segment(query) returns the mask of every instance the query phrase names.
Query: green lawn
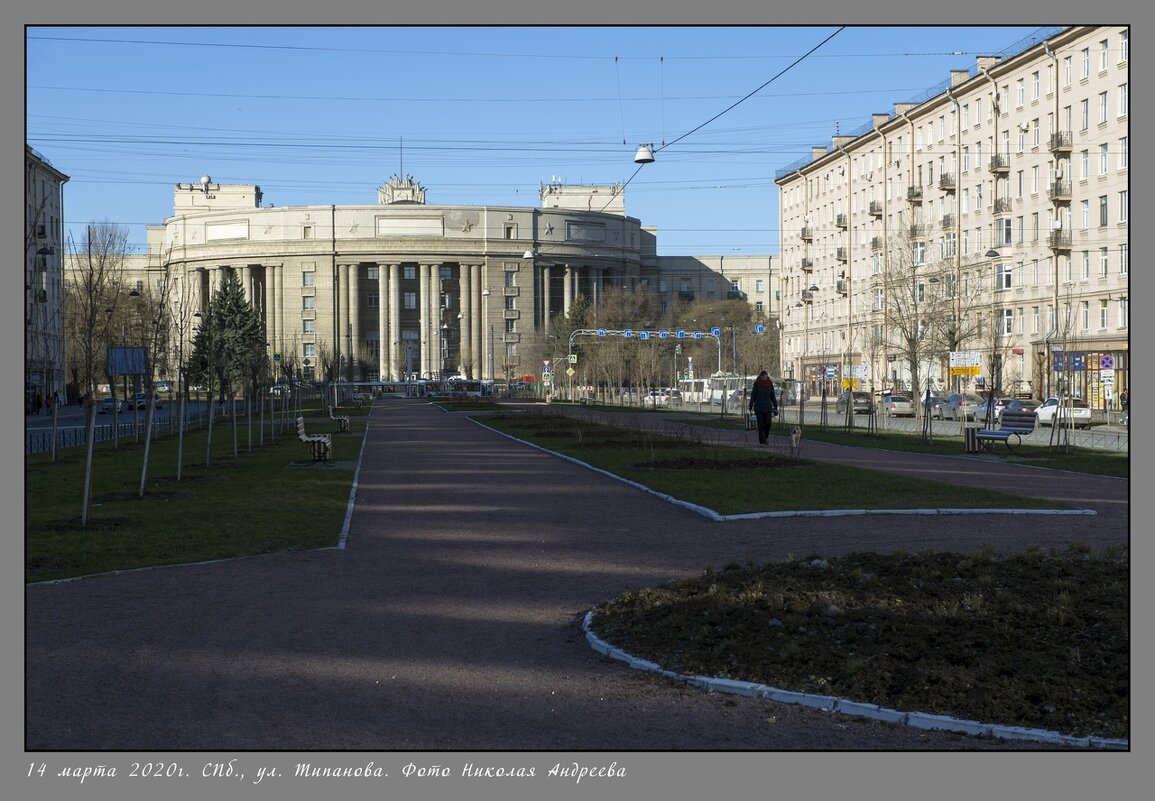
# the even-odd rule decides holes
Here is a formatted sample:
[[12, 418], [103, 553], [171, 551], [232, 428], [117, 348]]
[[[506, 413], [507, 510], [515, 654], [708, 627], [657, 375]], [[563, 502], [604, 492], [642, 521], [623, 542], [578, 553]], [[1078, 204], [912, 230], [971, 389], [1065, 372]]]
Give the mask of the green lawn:
[[[87, 526], [81, 526], [84, 449], [61, 450], [55, 464], [49, 455], [26, 457], [25, 528], [26, 581], [42, 581], [100, 572], [330, 546], [338, 542], [354, 471], [346, 467], [311, 465], [308, 447], [297, 439], [293, 428], [272, 438], [266, 427], [263, 446], [255, 433], [253, 450], [248, 450], [247, 425], [239, 420], [239, 452], [234, 459], [231, 422], [219, 419], [214, 429], [211, 466], [205, 466], [205, 431], [186, 433], [181, 481], [176, 481], [177, 445], [175, 436], [156, 437], [152, 443], [148, 478], [143, 499], [138, 495], [144, 446], [122, 438], [117, 449], [109, 443], [99, 443], [94, 452], [91, 514]], [[324, 418], [308, 423], [307, 430], [334, 434], [334, 462], [357, 459], [365, 423], [353, 415], [350, 434], [335, 434], [335, 424]]]
[[681, 437], [596, 425], [563, 414], [488, 414], [482, 421], [494, 428], [616, 474], [661, 492], [724, 514], [825, 509], [1014, 508], [1064, 508], [1051, 502], [1019, 497], [999, 492], [970, 488], [964, 492], [948, 484], [838, 465], [790, 459], [783, 450], [759, 451], [705, 444], [689, 434]]

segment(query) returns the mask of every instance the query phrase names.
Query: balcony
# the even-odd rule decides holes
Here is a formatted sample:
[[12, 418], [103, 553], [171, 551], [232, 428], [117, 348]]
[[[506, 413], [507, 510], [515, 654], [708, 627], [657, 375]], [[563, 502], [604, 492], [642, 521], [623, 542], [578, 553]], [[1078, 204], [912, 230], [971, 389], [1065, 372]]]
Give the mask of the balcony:
[[877, 252], [881, 252], [883, 248], [883, 239], [880, 237], [872, 237], [871, 242], [871, 247], [872, 251]]
[[843, 246], [836, 249], [836, 257], [838, 261], [844, 262], [848, 261], [849, 255], [849, 249]]
[[994, 202], [994, 214], [1008, 214], [1012, 212], [1012, 202], [1010, 198], [996, 198]]
[[907, 200], [912, 203], [921, 203], [923, 199], [923, 192], [922, 187], [917, 187], [913, 186], [908, 188], [907, 193]]
[[846, 213], [839, 213], [836, 218], [836, 224], [838, 228], [845, 230], [848, 226], [848, 221]]
[[836, 283], [836, 291], [841, 295], [846, 296], [849, 291], [849, 281], [846, 279], [839, 279]]
[[1069, 251], [1071, 248], [1071, 233], [1060, 230], [1053, 230], [1048, 237], [1048, 245], [1050, 249], [1060, 251]]
[[1008, 154], [996, 154], [991, 158], [989, 168], [991, 173], [998, 174], [1005, 174], [1009, 173], [1010, 167], [1010, 159]]
[[813, 229], [809, 226], [804, 226], [801, 230], [800, 235], [802, 240], [808, 242], [813, 240]]
[[1050, 152], [1057, 154], [1066, 153], [1070, 153], [1073, 149], [1073, 134], [1069, 131], [1060, 131], [1051, 134], [1048, 145]]
[[954, 214], [946, 214], [941, 219], [941, 228], [945, 231], [949, 231], [955, 228], [956, 222]]
[[926, 235], [926, 231], [925, 226], [918, 224], [913, 224], [908, 227], [908, 234], [911, 239], [923, 239]]
[[955, 192], [957, 189], [957, 180], [955, 174], [947, 174], [943, 173], [940, 177], [938, 185], [941, 190], [949, 192]]
[[806, 257], [801, 260], [801, 270], [809, 272], [814, 269], [814, 262], [812, 258]]
[[678, 291], [678, 299], [683, 302], [692, 303], [696, 296], [695, 292], [691, 291]]
[[745, 301], [748, 297], [746, 293], [739, 290], [732, 289], [726, 292], [726, 298], [728, 299]]
[[1053, 202], [1070, 202], [1072, 198], [1072, 189], [1071, 182], [1055, 180], [1051, 183], [1048, 190], [1048, 197]]
[[809, 290], [803, 290], [801, 293], [801, 300], [804, 302], [813, 302], [813, 293]]
[[868, 211], [871, 216], [877, 217], [881, 217], [883, 213], [883, 209], [881, 201], [875, 201], [871, 200], [869, 204]]

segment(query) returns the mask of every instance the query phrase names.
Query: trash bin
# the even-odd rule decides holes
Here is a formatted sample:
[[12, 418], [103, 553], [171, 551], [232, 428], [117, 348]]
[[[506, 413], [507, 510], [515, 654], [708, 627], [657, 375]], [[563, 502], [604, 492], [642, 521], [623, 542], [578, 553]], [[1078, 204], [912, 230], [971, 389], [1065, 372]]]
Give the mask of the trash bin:
[[964, 428], [964, 437], [965, 451], [968, 453], [975, 453], [979, 452], [979, 449], [977, 437], [977, 428], [967, 426], [969, 427]]

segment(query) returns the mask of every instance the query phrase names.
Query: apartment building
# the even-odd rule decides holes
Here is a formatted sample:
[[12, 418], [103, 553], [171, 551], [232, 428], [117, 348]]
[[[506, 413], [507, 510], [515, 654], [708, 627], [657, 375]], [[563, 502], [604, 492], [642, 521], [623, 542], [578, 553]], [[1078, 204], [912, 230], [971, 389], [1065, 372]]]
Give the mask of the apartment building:
[[26, 409], [33, 409], [37, 395], [43, 400], [57, 393], [60, 398], [65, 398], [63, 302], [64, 286], [62, 268], [63, 186], [70, 179], [33, 148], [26, 146], [25, 151], [25, 389]]
[[969, 68], [952, 71], [946, 81], [822, 146], [779, 172], [784, 371], [809, 385], [812, 393], [835, 392], [851, 383], [862, 387], [975, 391], [992, 388], [1039, 397], [1066, 391], [1085, 398], [1097, 408], [1114, 408], [1129, 379], [1129, 30], [1126, 26], [1049, 28], [1001, 54], [979, 58]]

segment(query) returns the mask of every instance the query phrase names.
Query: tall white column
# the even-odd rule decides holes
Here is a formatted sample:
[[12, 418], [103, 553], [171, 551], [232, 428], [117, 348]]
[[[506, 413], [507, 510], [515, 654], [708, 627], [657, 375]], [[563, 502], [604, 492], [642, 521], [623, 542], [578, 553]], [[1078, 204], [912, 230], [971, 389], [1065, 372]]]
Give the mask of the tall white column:
[[388, 311], [390, 298], [388, 288], [388, 273], [391, 265], [378, 263], [378, 317], [377, 321], [378, 337], [378, 379], [384, 381], [391, 377], [391, 355], [389, 344], [391, 337], [388, 327]]
[[420, 338], [419, 342], [420, 354], [420, 365], [419, 372], [423, 375], [432, 370], [430, 355], [430, 328], [431, 308], [430, 295], [436, 296], [437, 290], [435, 286], [431, 286], [432, 279], [431, 275], [433, 264], [419, 264], [419, 288]]
[[361, 349], [359, 344], [361, 339], [359, 292], [360, 284], [360, 265], [356, 264], [346, 265], [347, 287], [348, 328], [343, 333], [347, 334], [346, 345], [349, 351], [347, 365], [354, 366], [351, 370], [346, 370], [346, 379], [352, 374], [353, 380], [357, 380], [358, 373], [355, 367]]
[[485, 375], [487, 367], [487, 347], [482, 326], [483, 321], [482, 304], [483, 297], [482, 293], [487, 286], [483, 279], [483, 267], [479, 264], [474, 264], [469, 266], [471, 277], [472, 292], [470, 298], [470, 312], [469, 319], [471, 323], [470, 330], [474, 356], [475, 377], [479, 378]]
[[403, 299], [401, 291], [401, 265], [397, 263], [389, 264], [389, 288], [388, 303], [389, 307], [388, 340], [390, 372], [390, 378], [396, 380], [402, 378], [406, 367], [405, 355], [401, 350], [402, 341], [400, 323], [400, 313], [403, 303]]
[[[473, 350], [472, 323], [472, 304], [471, 299], [474, 291], [473, 287], [471, 266], [461, 263], [459, 267], [458, 287], [459, 285], [458, 324], [459, 347], [457, 357], [457, 373], [466, 374], [466, 354], [469, 358], [469, 365], [476, 365], [476, 354]], [[474, 371], [469, 374], [474, 377]]]
[[563, 268], [563, 304], [562, 313], [567, 314], [573, 303], [574, 299], [574, 286], [577, 276], [577, 268], [567, 264]]

